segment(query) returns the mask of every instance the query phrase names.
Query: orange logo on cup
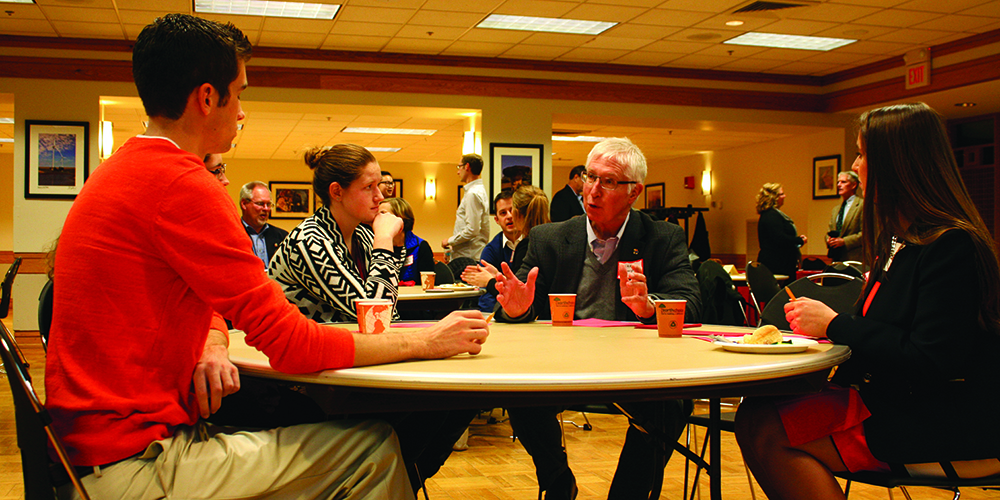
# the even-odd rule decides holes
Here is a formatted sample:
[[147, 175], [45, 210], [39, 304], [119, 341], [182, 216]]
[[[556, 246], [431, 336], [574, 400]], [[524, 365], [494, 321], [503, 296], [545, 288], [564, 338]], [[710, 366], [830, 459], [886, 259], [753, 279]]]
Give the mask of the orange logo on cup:
[[553, 326], [572, 326], [574, 315], [576, 294], [549, 294], [550, 302], [550, 307]]
[[356, 305], [359, 327], [360, 332], [366, 334], [377, 334], [382, 333], [389, 329], [392, 315], [392, 301], [387, 299], [362, 299], [355, 301]]

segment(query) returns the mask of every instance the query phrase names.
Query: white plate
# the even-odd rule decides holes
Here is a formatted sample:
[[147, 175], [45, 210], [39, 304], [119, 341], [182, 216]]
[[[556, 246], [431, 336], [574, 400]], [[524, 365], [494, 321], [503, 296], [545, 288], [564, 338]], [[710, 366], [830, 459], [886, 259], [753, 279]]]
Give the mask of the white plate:
[[477, 288], [471, 285], [459, 284], [443, 284], [436, 287], [438, 288], [451, 290], [464, 291], [469, 291], [474, 290]]
[[807, 350], [810, 346], [819, 344], [816, 340], [797, 338], [788, 338], [784, 340], [790, 340], [792, 344], [782, 344], [762, 345], [735, 343], [720, 341], [715, 341], [714, 344], [728, 351], [747, 353], [756, 353], [771, 354], [792, 353], [801, 352]]
[[425, 290], [426, 293], [450, 293], [454, 292], [454, 290], [448, 289], [436, 288], [433, 288]]

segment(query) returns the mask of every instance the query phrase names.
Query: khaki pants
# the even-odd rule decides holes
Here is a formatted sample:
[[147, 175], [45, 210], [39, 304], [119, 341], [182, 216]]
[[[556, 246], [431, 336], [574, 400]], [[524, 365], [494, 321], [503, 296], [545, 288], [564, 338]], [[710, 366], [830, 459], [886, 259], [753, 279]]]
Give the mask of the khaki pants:
[[[83, 485], [95, 499], [260, 499], [414, 499], [400, 454], [397, 440], [390, 426], [380, 421], [332, 421], [257, 431], [241, 431], [231, 428], [213, 427], [200, 422], [194, 427], [180, 427], [173, 437], [151, 443], [141, 456], [117, 463], [83, 478]], [[70, 483], [58, 491], [61, 499], [80, 499]]]

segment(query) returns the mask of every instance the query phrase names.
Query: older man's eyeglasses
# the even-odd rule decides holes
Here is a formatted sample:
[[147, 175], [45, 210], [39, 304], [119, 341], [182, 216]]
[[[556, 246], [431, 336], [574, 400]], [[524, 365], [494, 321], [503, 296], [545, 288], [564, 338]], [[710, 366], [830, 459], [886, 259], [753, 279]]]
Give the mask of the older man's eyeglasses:
[[217, 167], [213, 169], [209, 169], [209, 172], [216, 176], [217, 177], [221, 177], [226, 171], [226, 163], [222, 163], [217, 166]]
[[619, 185], [634, 184], [638, 184], [638, 181], [622, 181], [609, 177], [600, 177], [592, 172], [584, 172], [580, 174], [582, 179], [586, 184], [600, 183], [601, 188], [610, 191], [617, 189]]
[[268, 210], [272, 208], [273, 204], [269, 202], [265, 202], [251, 201], [252, 204], [257, 207], [264, 210]]

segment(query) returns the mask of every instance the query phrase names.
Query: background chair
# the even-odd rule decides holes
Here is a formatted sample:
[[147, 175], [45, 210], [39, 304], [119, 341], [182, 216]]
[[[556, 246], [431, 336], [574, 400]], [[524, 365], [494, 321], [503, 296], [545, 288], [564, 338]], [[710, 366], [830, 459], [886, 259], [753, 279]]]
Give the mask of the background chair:
[[16, 257], [6, 273], [3, 281], [0, 285], [0, 318], [6, 318], [9, 312], [10, 306], [12, 285], [18, 271], [22, 258], [20, 257]]
[[47, 353], [47, 343], [52, 320], [53, 306], [53, 295], [54, 293], [53, 282], [50, 278], [43, 287], [40, 293], [38, 311], [38, 320], [39, 332], [43, 348]]
[[[857, 303], [865, 284], [863, 279], [844, 274], [834, 273], [821, 273], [800, 279], [785, 287], [797, 297], [807, 297], [822, 302], [838, 313], [852, 313], [856, 311]], [[783, 307], [790, 299], [787, 293], [783, 291], [773, 297], [766, 305], [761, 314], [762, 324], [771, 324], [782, 330], [789, 330], [790, 326], [785, 317]], [[837, 283], [829, 279], [835, 278]], [[824, 282], [823, 286], [816, 282]]]
[[759, 317], [762, 318], [762, 304], [765, 304], [780, 291], [781, 288], [777, 282], [772, 271], [765, 265], [759, 262], [751, 262], [747, 264], [746, 271], [747, 284], [749, 289], [751, 301], [757, 312]]
[[954, 493], [953, 500], [959, 500], [961, 494], [958, 488], [965, 487], [981, 487], [985, 489], [1000, 489], [1000, 476], [992, 476], [984, 478], [972, 479], [948, 478], [920, 478], [904, 477], [888, 473], [864, 472], [853, 473], [847, 472], [834, 473], [838, 477], [848, 481], [845, 487], [845, 496], [849, 496], [851, 483], [856, 482], [890, 489], [899, 487], [907, 500], [911, 498], [905, 486], [920, 486], [937, 488], [949, 490]]
[[466, 257], [460, 257], [449, 261], [448, 266], [453, 276], [453, 282], [459, 282], [462, 273], [467, 266], [478, 264], [474, 259]]
[[736, 325], [749, 325], [745, 310], [746, 304], [740, 294], [736, 290], [730, 275], [723, 269], [722, 265], [712, 260], [705, 260], [699, 267], [697, 275], [703, 303], [702, 322], [709, 324]]
[[[32, 387], [28, 365], [18, 349], [14, 338], [4, 324], [0, 323], [0, 352], [10, 385], [15, 407], [15, 422], [17, 434], [17, 444], [20, 449], [26, 500], [54, 500], [57, 481], [52, 477], [54, 472], [67, 475], [81, 497], [85, 500], [90, 499], [75, 469], [69, 460], [64, 446], [51, 427], [51, 418]], [[53, 467], [48, 454], [47, 442], [52, 446], [60, 460], [62, 468]]]
[[454, 283], [454, 276], [448, 265], [439, 261], [435, 261], [435, 286]]

